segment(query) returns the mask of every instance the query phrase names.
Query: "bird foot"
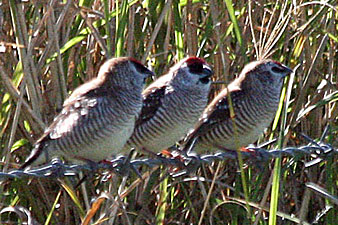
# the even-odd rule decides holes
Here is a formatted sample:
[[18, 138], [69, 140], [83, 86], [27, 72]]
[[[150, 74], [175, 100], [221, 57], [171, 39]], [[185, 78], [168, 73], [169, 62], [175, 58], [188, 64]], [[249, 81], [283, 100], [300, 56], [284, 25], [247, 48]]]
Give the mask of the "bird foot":
[[85, 159], [81, 159], [84, 161], [85, 161], [89, 168], [89, 171], [85, 172], [87, 173], [84, 173], [83, 177], [79, 180], [75, 186], [75, 189], [77, 189], [81, 184], [87, 180], [92, 179], [96, 173], [97, 172], [98, 172], [101, 167], [100, 164], [100, 162], [98, 163], [91, 160]]
[[241, 154], [244, 159], [246, 159], [246, 162], [250, 165], [254, 166], [261, 170], [262, 168], [263, 162], [267, 161], [270, 157], [271, 158], [266, 150], [260, 148], [252, 147], [242, 147], [239, 149], [239, 153], [238, 151], [229, 149], [223, 147], [219, 149], [223, 150], [222, 151], [233, 156], [235, 160], [237, 157], [238, 159], [238, 154]]
[[168, 151], [161, 151], [163, 152], [161, 153], [170, 157], [164, 159], [170, 160], [169, 165], [177, 165], [170, 167], [170, 168], [169, 172], [172, 177], [178, 177], [189, 174], [194, 174], [197, 170], [202, 164], [202, 160], [200, 156], [199, 155], [191, 154], [185, 154], [187, 153], [181, 151], [177, 151], [169, 152], [170, 154], [168, 155]]
[[249, 160], [252, 159], [255, 161], [266, 161], [271, 158], [271, 155], [264, 149], [257, 147], [249, 147], [245, 148], [241, 148], [241, 152], [249, 153], [246, 155]]
[[122, 156], [116, 160], [117, 162], [115, 163], [118, 163], [114, 165], [114, 171], [124, 177], [129, 175], [130, 170], [132, 170], [141, 180], [142, 178], [142, 176], [135, 166], [131, 163], [131, 158], [135, 151], [134, 147], [130, 152], [127, 157], [123, 156]]

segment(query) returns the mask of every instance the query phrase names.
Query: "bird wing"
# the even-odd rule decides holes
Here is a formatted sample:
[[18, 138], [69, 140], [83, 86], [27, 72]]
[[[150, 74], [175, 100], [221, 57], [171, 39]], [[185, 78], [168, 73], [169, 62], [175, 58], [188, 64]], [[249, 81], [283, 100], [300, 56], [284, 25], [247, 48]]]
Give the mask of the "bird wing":
[[140, 115], [136, 121], [135, 123], [135, 127], [139, 126], [144, 123], [150, 120], [155, 115], [157, 111], [161, 106], [163, 102], [163, 99], [166, 93], [168, 86], [164, 85], [160, 87], [158, 87], [148, 88], [143, 94], [143, 104], [142, 109]]
[[67, 135], [81, 122], [85, 127], [87, 119], [94, 119], [99, 116], [92, 110], [90, 110], [99, 104], [104, 104], [107, 95], [111, 95], [110, 99], [114, 98], [112, 91], [105, 88], [95, 88], [79, 93], [74, 93], [64, 102], [63, 109], [59, 115], [55, 117], [54, 121], [52, 123], [47, 129], [37, 143], [44, 142], [49, 141], [47, 140], [57, 139], [65, 135]]
[[95, 90], [90, 90], [81, 94], [73, 95], [65, 101], [64, 107], [61, 113], [57, 116], [55, 118], [51, 125], [45, 130], [44, 134], [39, 138], [35, 144], [35, 146], [30, 155], [25, 162], [20, 168], [23, 169], [25, 168], [35, 161], [43, 151], [46, 144], [47, 146], [49, 141], [54, 140], [60, 138], [65, 135], [69, 135], [71, 130], [77, 125], [80, 119], [79, 118], [88, 114], [95, 114], [90, 112], [90, 108], [102, 102], [102, 93], [104, 90], [99, 91]]
[[[231, 119], [230, 106], [227, 95], [227, 91], [223, 91], [225, 92], [217, 96], [209, 105], [204, 112], [202, 116], [196, 124], [194, 129], [189, 133], [185, 139], [185, 149], [190, 148], [190, 145], [194, 143], [196, 138], [203, 135], [216, 127], [220, 124], [226, 121]], [[241, 101], [242, 97], [245, 93], [241, 89], [232, 91], [230, 95], [233, 106], [237, 104]]]

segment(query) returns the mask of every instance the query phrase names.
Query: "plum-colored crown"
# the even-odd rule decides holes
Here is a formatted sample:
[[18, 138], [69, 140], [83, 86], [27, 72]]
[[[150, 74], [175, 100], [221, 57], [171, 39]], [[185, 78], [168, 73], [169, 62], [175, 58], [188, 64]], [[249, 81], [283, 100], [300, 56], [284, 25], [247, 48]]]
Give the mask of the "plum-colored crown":
[[138, 64], [143, 65], [140, 61], [135, 59], [136, 58], [129, 57], [129, 59], [130, 61], [135, 63]]
[[194, 64], [206, 64], [206, 61], [204, 59], [196, 57], [190, 57], [184, 62], [186, 62], [188, 66]]

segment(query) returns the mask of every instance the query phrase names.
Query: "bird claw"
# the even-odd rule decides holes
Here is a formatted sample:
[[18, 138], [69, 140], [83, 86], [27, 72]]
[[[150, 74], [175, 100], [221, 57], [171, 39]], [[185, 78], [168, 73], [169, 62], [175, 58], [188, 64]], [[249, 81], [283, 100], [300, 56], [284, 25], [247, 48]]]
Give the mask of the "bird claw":
[[52, 159], [51, 164], [51, 165], [38, 168], [26, 171], [24, 172], [29, 173], [35, 173], [38, 171], [43, 172], [41, 171], [46, 171], [46, 174], [44, 174], [45, 176], [62, 177], [63, 177], [66, 171], [66, 169], [63, 163], [59, 158], [54, 158], [56, 159]]
[[187, 155], [187, 158], [185, 162], [186, 166], [186, 171], [187, 169], [188, 174], [192, 174], [196, 172], [198, 168], [200, 168], [202, 164], [203, 161], [202, 160], [200, 155], [196, 155], [190, 154], [191, 155]]
[[273, 157], [271, 155], [266, 149], [265, 149], [253, 147], [248, 147], [250, 148], [244, 148], [248, 151], [242, 151], [248, 153], [247, 155], [246, 155], [249, 160], [258, 161], [266, 161]]
[[[184, 168], [181, 170], [177, 172], [171, 174], [171, 176], [175, 178], [178, 177], [189, 174], [194, 174], [197, 170], [202, 164], [203, 161], [199, 155], [191, 154], [186, 154], [182, 155], [182, 154], [180, 155], [181, 159], [179, 162], [179, 166]], [[175, 157], [175, 159], [178, 163], [177, 157]]]
[[117, 173], [124, 177], [129, 175], [130, 170], [132, 170], [141, 180], [142, 178], [142, 176], [135, 166], [131, 163], [131, 158], [135, 151], [134, 147], [130, 152], [127, 157], [123, 156], [119, 159], [121, 159], [114, 168]]

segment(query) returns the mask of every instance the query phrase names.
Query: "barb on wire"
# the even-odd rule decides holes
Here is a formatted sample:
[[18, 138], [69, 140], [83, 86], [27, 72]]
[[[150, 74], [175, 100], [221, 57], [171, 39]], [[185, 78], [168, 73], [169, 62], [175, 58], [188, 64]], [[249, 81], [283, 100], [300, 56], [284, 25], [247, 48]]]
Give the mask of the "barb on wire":
[[[197, 155], [192, 154], [188, 155], [182, 153], [179, 157], [172, 157], [170, 158], [159, 155], [154, 158], [150, 158], [130, 160], [131, 154], [128, 157], [122, 156], [112, 160], [107, 163], [98, 163], [93, 169], [93, 165], [83, 164], [85, 165], [70, 165], [64, 164], [60, 159], [55, 159], [49, 164], [39, 168], [24, 170], [13, 170], [6, 173], [0, 173], [0, 179], [9, 178], [34, 177], [58, 177], [78, 175], [81, 171], [86, 172], [95, 172], [101, 170], [107, 170], [124, 175], [128, 174], [129, 170], [136, 172], [140, 176], [137, 169], [142, 166], [152, 167], [160, 165], [168, 165], [181, 168], [181, 170], [173, 175], [175, 177], [191, 173], [203, 164], [207, 164], [216, 161], [228, 159], [237, 159], [237, 151], [224, 151], [213, 154]], [[247, 152], [243, 151], [241, 153], [244, 159], [259, 161], [265, 161], [274, 158], [286, 156], [298, 158], [308, 155], [312, 156], [314, 158], [312, 161], [305, 163], [306, 167], [312, 166], [322, 161], [332, 157], [338, 153], [338, 149], [330, 145], [323, 142], [328, 132], [327, 128], [318, 142], [305, 135], [301, 135], [310, 143], [308, 145], [299, 147], [288, 147], [278, 150], [270, 150], [260, 147], [249, 147]], [[263, 144], [264, 148], [267, 145]]]

